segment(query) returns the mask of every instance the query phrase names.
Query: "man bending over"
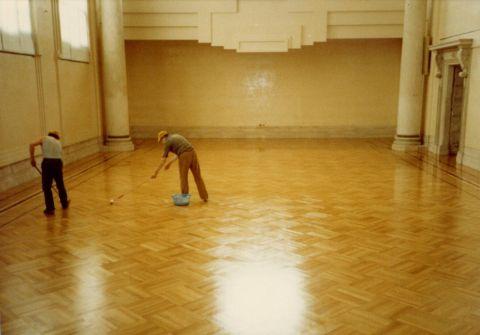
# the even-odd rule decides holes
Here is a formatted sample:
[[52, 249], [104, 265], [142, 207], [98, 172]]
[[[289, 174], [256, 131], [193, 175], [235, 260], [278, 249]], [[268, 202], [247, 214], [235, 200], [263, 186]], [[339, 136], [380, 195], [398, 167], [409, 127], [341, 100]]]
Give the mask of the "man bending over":
[[[168, 170], [173, 162], [178, 159], [179, 163], [179, 171], [182, 194], [189, 194], [188, 175], [188, 171], [191, 170], [200, 196], [203, 201], [208, 201], [208, 194], [203, 180], [201, 174], [199, 162], [195, 150], [188, 140], [179, 134], [170, 134], [165, 131], [160, 131], [158, 134], [158, 142], [164, 144], [164, 153], [160, 164], [151, 178], [156, 178], [159, 172], [165, 164], [165, 170]], [[167, 158], [170, 152], [174, 153], [176, 156], [166, 164]]]

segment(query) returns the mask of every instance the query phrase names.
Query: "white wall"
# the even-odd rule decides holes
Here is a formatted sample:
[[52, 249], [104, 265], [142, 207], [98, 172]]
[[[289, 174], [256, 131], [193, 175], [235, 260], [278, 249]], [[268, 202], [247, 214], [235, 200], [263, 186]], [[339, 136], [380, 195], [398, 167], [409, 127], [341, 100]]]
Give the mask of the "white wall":
[[393, 137], [396, 123], [401, 45], [400, 39], [369, 40], [345, 40], [322, 43], [285, 53], [256, 53], [244, 54], [200, 44], [193, 41], [129, 41], [126, 45], [129, 102], [132, 132], [135, 137], [154, 137], [158, 129], [166, 128], [182, 132], [190, 136], [203, 137]]
[[[468, 86], [468, 96], [465, 96], [465, 108], [462, 116], [465, 120], [464, 139], [463, 157], [460, 157], [463, 164], [476, 169], [480, 169], [480, 1], [462, 0], [433, 0], [433, 25], [432, 30], [433, 44], [446, 43], [461, 39], [473, 39], [471, 54], [471, 62], [469, 66], [469, 74], [465, 81]], [[439, 93], [441, 79], [434, 77], [437, 72], [433, 57], [428, 82], [428, 88], [426, 105], [425, 132], [426, 142], [431, 142], [436, 130], [439, 106], [442, 102]]]
[[28, 144], [52, 130], [60, 131], [65, 149], [65, 160], [69, 162], [94, 152], [98, 152], [100, 148], [101, 128], [100, 105], [98, 97], [97, 70], [97, 52], [95, 46], [96, 35], [95, 20], [95, 8], [90, 9], [90, 33], [92, 49], [92, 61], [85, 63], [58, 59], [54, 31], [55, 20], [52, 11], [52, 0], [32, 2], [37, 48], [35, 56], [0, 52], [0, 191], [37, 177], [36, 173], [29, 165], [29, 158]]
[[125, 36], [126, 40], [193, 40], [242, 52], [284, 52], [290, 49], [297, 49], [304, 45], [312, 45], [316, 42], [324, 42], [328, 39], [373, 38], [400, 38], [402, 34], [404, 0], [254, 0], [179, 0], [124, 0], [124, 16]]

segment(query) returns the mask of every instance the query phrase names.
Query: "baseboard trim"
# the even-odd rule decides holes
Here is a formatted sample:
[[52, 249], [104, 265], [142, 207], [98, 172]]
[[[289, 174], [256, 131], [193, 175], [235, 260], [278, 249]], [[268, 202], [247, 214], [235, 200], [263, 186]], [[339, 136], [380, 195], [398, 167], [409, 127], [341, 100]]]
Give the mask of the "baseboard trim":
[[428, 150], [432, 153], [438, 155], [445, 155], [449, 153], [448, 147], [444, 146], [445, 145], [429, 144], [428, 146]]
[[[19, 161], [0, 167], [0, 192], [32, 180], [38, 177], [38, 173], [33, 169], [31, 167], [29, 159], [23, 159]], [[99, 152], [101, 149], [101, 138], [93, 138], [81, 142], [66, 146], [63, 149], [63, 161], [67, 164], [92, 154]], [[28, 147], [24, 149], [28, 151]]]
[[396, 127], [324, 127], [320, 126], [298, 127], [294, 126], [276, 127], [169, 127], [158, 125], [160, 126], [132, 126], [131, 131], [132, 137], [140, 139], [152, 138], [156, 138], [158, 131], [163, 130], [178, 133], [190, 138], [292, 138], [369, 138], [392, 137], [395, 135]]
[[480, 150], [469, 147], [465, 147], [462, 153], [457, 156], [457, 162], [458, 162], [463, 165], [480, 171]]

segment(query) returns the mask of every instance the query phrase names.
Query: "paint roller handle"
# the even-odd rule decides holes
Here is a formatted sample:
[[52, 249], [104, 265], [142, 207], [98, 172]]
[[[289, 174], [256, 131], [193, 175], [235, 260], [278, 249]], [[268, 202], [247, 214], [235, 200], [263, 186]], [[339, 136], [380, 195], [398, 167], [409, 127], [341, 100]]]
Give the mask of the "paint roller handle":
[[157, 176], [159, 172], [163, 167], [164, 166], [166, 161], [166, 157], [162, 157], [161, 161], [159, 165], [152, 176], [151, 175], [151, 179], [155, 179]]
[[30, 161], [31, 166], [37, 168], [36, 163], [36, 162], [35, 158], [31, 158]]
[[169, 161], [165, 166], [165, 170], [168, 170], [172, 164], [173, 163], [177, 160], [178, 160], [178, 156], [174, 156], [176, 157]]

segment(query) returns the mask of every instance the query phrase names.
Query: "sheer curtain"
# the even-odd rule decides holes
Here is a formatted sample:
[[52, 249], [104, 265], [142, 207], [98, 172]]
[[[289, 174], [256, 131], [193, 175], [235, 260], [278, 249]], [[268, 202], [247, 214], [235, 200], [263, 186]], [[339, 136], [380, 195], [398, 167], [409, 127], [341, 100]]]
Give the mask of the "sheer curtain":
[[90, 56], [89, 53], [89, 40], [88, 17], [88, 4], [87, 0], [59, 0], [58, 5], [60, 21], [61, 51], [62, 58], [84, 61], [88, 61]]
[[32, 26], [29, 0], [0, 0], [0, 50], [7, 51], [34, 54], [34, 46], [32, 32]]

